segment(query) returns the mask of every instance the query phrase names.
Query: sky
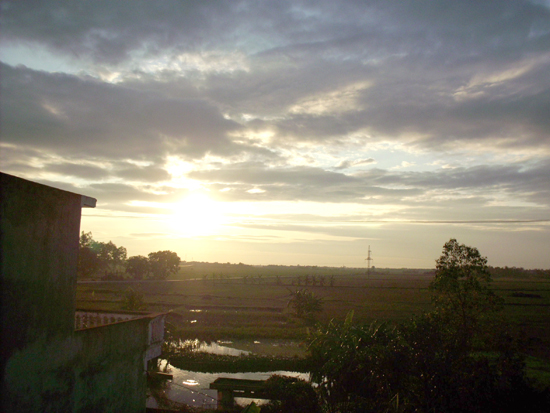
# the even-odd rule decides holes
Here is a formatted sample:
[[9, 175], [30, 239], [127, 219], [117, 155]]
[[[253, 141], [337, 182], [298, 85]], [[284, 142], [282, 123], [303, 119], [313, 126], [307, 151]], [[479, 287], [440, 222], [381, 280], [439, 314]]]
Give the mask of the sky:
[[550, 1], [455, 1], [236, 1], [2, 1], [0, 11], [0, 168], [3, 172], [98, 199], [96, 209], [84, 209], [80, 228], [98, 240], [126, 247], [129, 256], [170, 249], [184, 260], [234, 263], [365, 267], [369, 245], [375, 267], [433, 268], [445, 242], [452, 238], [477, 248], [491, 265], [550, 269]]

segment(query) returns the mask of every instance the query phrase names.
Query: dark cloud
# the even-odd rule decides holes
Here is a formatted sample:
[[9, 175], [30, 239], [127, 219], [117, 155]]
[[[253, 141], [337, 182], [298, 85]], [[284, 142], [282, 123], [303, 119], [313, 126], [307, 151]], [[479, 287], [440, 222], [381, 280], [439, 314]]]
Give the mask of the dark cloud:
[[116, 172], [116, 176], [123, 178], [123, 179], [141, 182], [147, 182], [168, 181], [171, 179], [171, 175], [164, 169], [159, 167], [151, 166], [141, 167], [133, 165], [124, 167]]
[[227, 133], [240, 127], [234, 122], [224, 119], [217, 109], [204, 100], [167, 98], [154, 93], [133, 90], [120, 86], [104, 84], [92, 79], [84, 79], [69, 75], [38, 72], [23, 67], [13, 68], [2, 64], [2, 140], [16, 144], [32, 146], [71, 156], [100, 156], [108, 159], [125, 158], [154, 160], [170, 154], [178, 154], [185, 157], [200, 157], [209, 152], [227, 155], [243, 150], [227, 139]]
[[[130, 8], [126, 2], [105, 0], [69, 5], [64, 1], [3, 2], [3, 35], [9, 39], [20, 39], [42, 43], [65, 53], [73, 53], [103, 62], [114, 62], [131, 58], [130, 52], [142, 48], [153, 55], [163, 49], [192, 50], [230, 45], [245, 48], [250, 51], [296, 44], [339, 58], [343, 55], [367, 53], [373, 50], [398, 50], [419, 50], [427, 54], [442, 50], [458, 55], [462, 51], [503, 49], [509, 46], [524, 46], [530, 36], [536, 38], [545, 34], [548, 27], [548, 8], [531, 2], [512, 0], [493, 1], [489, 4], [472, 1], [404, 1], [396, 4], [380, 1], [279, 1], [276, 6], [268, 2], [240, 1], [197, 2], [190, 0], [168, 0], [161, 2], [135, 1]], [[450, 51], [448, 45], [454, 46]]]
[[74, 163], [61, 163], [59, 164], [51, 164], [46, 167], [47, 171], [55, 173], [68, 177], [73, 177], [82, 178], [88, 180], [91, 178], [95, 180], [100, 180], [104, 178], [108, 178], [110, 175], [109, 171], [101, 167], [90, 165]]
[[[75, 78], [51, 78], [27, 72], [14, 78], [6, 67], [5, 110], [8, 114], [7, 138], [17, 132], [25, 138], [33, 128], [55, 137], [47, 141], [59, 144], [67, 132], [83, 146], [101, 154], [102, 147], [112, 152], [115, 142], [132, 140], [132, 157], [156, 147], [148, 156], [161, 156], [168, 151], [200, 156], [209, 151], [226, 156], [244, 149], [228, 141], [226, 134], [242, 127], [221, 117], [220, 110], [237, 118], [243, 113], [272, 119], [261, 123], [277, 132], [272, 142], [311, 141], [342, 142], [347, 136], [367, 129], [371, 135], [410, 142], [409, 134], [417, 134], [416, 145], [442, 149], [450, 144], [487, 139], [505, 146], [548, 146], [548, 61], [537, 57], [550, 49], [550, 10], [538, 4], [516, 1], [497, 1], [488, 6], [477, 2], [431, 1], [408, 1], [393, 5], [386, 2], [279, 2], [277, 7], [244, 1], [226, 2], [136, 2], [131, 8], [124, 2], [86, 2], [72, 8], [63, 2], [4, 2], [3, 29], [5, 40], [36, 42], [72, 56], [78, 53], [98, 63], [116, 66], [126, 61], [166, 54], [175, 62], [180, 54], [240, 50], [247, 59], [248, 69], [227, 72], [216, 66], [201, 75], [197, 68], [190, 72], [141, 73], [142, 82], [131, 79], [115, 87]], [[358, 82], [370, 83], [352, 99], [358, 104], [325, 113], [286, 113], [289, 109], [322, 95], [349, 87]], [[525, 71], [501, 84], [490, 83], [468, 86], [475, 76], [498, 77], [498, 72], [521, 70]], [[459, 90], [467, 94], [483, 91], [482, 96], [460, 100], [455, 99]], [[29, 125], [25, 131], [12, 124]]]
[[65, 53], [80, 59], [88, 59], [100, 63], [115, 64], [130, 58], [133, 50], [145, 48], [146, 53], [154, 55], [164, 48], [177, 47], [196, 48], [213, 28], [220, 30], [224, 29], [223, 17], [227, 6], [222, 3], [183, 1], [176, 0], [152, 3], [145, 1], [136, 1], [130, 6], [124, 1], [103, 1], [83, 2], [71, 5], [63, 1], [33, 1], [24, 3], [16, 1], [3, 3], [2, 23], [4, 35], [8, 39], [30, 41], [43, 44], [61, 53]]

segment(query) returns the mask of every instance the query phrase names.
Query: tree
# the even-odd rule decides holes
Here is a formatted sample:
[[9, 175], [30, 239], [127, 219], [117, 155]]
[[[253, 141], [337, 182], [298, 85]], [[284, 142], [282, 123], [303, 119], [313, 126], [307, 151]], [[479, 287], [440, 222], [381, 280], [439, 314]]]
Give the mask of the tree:
[[487, 319], [502, 307], [502, 299], [494, 294], [490, 287], [491, 280], [487, 264], [487, 258], [481, 256], [477, 248], [471, 247], [458, 243], [456, 239], [452, 239], [444, 244], [442, 256], [436, 261], [435, 277], [430, 286], [432, 293], [432, 299], [435, 305], [436, 312], [450, 323], [449, 326], [455, 328], [457, 338], [462, 346], [470, 346], [477, 333], [481, 332], [482, 321]]
[[523, 366], [513, 348], [488, 352], [472, 352], [460, 346], [453, 336], [447, 322], [434, 313], [419, 316], [406, 323], [393, 327], [387, 324], [353, 324], [351, 312], [344, 323], [332, 321], [326, 327], [318, 325], [311, 335], [308, 349], [311, 369], [311, 380], [318, 384], [318, 391], [327, 412], [448, 412], [452, 413], [475, 412], [513, 412], [520, 411], [539, 412], [548, 411], [549, 392], [540, 392], [530, 386], [524, 375]]
[[177, 253], [167, 250], [163, 251], [153, 252], [149, 254], [149, 261], [150, 269], [153, 278], [158, 279], [166, 279], [171, 273], [174, 274], [179, 270], [180, 259]]
[[149, 259], [144, 256], [139, 255], [137, 256], [133, 256], [128, 258], [126, 262], [126, 273], [130, 274], [134, 279], [139, 280], [143, 279], [149, 272]]
[[112, 274], [117, 274], [119, 268], [123, 263], [126, 260], [127, 252], [126, 248], [122, 246], [118, 247], [111, 241], [107, 242], [109, 243], [94, 242], [93, 248], [97, 251], [104, 270], [108, 271]]
[[101, 261], [96, 250], [94, 248], [95, 241], [93, 240], [91, 232], [87, 232], [82, 231], [79, 241], [78, 270], [78, 277], [90, 277], [100, 269], [101, 265]]

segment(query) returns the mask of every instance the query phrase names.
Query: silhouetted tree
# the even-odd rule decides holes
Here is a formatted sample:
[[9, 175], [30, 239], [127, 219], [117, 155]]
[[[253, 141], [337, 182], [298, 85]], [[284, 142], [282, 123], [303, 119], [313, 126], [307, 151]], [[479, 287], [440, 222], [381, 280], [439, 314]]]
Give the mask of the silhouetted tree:
[[143, 279], [148, 275], [149, 271], [149, 259], [144, 256], [139, 255], [137, 256], [133, 256], [128, 258], [126, 262], [126, 272], [131, 275], [133, 279], [139, 280]]
[[124, 262], [126, 260], [127, 252], [126, 248], [122, 246], [118, 248], [111, 240], [107, 243], [99, 242], [95, 242], [92, 247], [93, 249], [97, 251], [103, 268], [113, 274], [117, 274], [119, 272], [119, 268]]
[[92, 233], [82, 231], [79, 242], [78, 271], [78, 277], [90, 277], [100, 270], [101, 266], [101, 261], [96, 250], [93, 247], [95, 242], [92, 237]]
[[523, 358], [512, 337], [493, 327], [499, 323], [488, 324], [489, 316], [500, 308], [500, 300], [490, 290], [486, 262], [476, 249], [460, 244], [452, 238], [444, 247], [442, 256], [437, 260], [436, 277], [432, 285], [435, 307], [433, 312], [412, 318], [409, 322], [392, 327], [385, 324], [353, 325], [353, 313], [349, 313], [344, 324], [332, 321], [326, 326], [318, 326], [311, 336], [309, 347], [312, 380], [316, 382], [327, 412], [389, 411], [412, 412], [514, 412], [519, 411], [542, 412], [550, 411], [550, 392], [534, 389], [525, 377]]
[[456, 337], [460, 342], [460, 346], [470, 346], [477, 333], [484, 328], [482, 323], [491, 318], [494, 313], [502, 308], [502, 299], [494, 294], [490, 287], [491, 280], [487, 264], [487, 258], [481, 256], [477, 248], [471, 247], [458, 243], [456, 239], [452, 239], [444, 244], [442, 256], [436, 261], [435, 277], [430, 286], [435, 310], [442, 319], [446, 320], [450, 327], [454, 327], [456, 331]]
[[153, 252], [148, 255], [149, 257], [150, 270], [153, 278], [158, 279], [165, 279], [171, 274], [175, 274], [179, 269], [180, 259], [177, 253], [167, 250], [163, 251]]

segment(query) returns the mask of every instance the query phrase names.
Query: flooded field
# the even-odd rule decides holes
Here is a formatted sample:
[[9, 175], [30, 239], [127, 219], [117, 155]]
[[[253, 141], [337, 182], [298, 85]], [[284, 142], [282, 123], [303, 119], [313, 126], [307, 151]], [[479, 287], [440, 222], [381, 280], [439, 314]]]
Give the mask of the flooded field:
[[196, 352], [202, 352], [221, 355], [236, 356], [252, 354], [269, 356], [288, 357], [304, 357], [306, 353], [306, 343], [298, 340], [264, 339], [260, 338], [256, 340], [220, 340], [209, 342], [201, 341], [197, 339], [193, 340], [186, 340], [182, 342], [182, 346]]

